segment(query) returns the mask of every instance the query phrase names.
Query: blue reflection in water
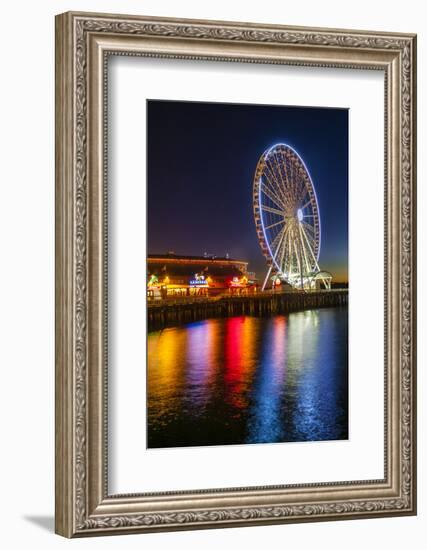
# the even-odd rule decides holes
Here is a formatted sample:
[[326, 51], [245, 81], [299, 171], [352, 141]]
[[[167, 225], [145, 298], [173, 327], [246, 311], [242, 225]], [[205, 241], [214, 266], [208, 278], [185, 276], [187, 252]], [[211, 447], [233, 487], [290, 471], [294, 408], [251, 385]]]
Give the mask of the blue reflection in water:
[[267, 318], [243, 317], [206, 320], [148, 335], [148, 447], [160, 447], [344, 439], [348, 438], [348, 359], [347, 308], [329, 308]]
[[278, 316], [265, 326], [262, 341], [260, 362], [252, 391], [252, 405], [249, 415], [247, 443], [280, 441], [283, 434], [283, 428], [281, 420], [281, 410], [283, 390], [285, 383], [286, 370], [287, 320], [284, 316]]
[[288, 340], [289, 344], [288, 365], [290, 376], [287, 391], [289, 398], [288, 406], [284, 408], [287, 414], [285, 425], [294, 440], [305, 441], [343, 439], [348, 437], [347, 414], [348, 357], [347, 344], [348, 339], [347, 326], [347, 315], [343, 315], [342, 310], [326, 309], [324, 310], [301, 312], [290, 318]]

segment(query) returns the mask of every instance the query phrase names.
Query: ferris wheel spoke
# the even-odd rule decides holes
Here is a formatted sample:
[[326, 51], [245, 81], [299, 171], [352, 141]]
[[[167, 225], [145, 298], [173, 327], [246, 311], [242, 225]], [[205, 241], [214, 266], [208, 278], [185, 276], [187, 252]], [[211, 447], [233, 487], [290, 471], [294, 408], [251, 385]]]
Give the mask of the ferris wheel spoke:
[[285, 271], [286, 265], [286, 253], [290, 254], [289, 253], [289, 250], [287, 246], [287, 241], [288, 243], [290, 242], [288, 237], [290, 232], [289, 225], [285, 230], [284, 236], [282, 242], [282, 252], [280, 262], [280, 266], [282, 270], [282, 273], [287, 272]]
[[300, 224], [299, 228], [299, 232], [300, 240], [304, 254], [304, 256], [306, 267], [306, 272], [309, 273], [312, 271], [312, 267], [308, 257], [302, 234], [302, 228]]
[[284, 277], [285, 275], [285, 261], [286, 249], [286, 245], [285, 241], [284, 241], [281, 247], [281, 253], [279, 254], [280, 258], [278, 262], [278, 264], [280, 268], [280, 271]]
[[[285, 205], [280, 193], [280, 187], [277, 183], [277, 181], [269, 169], [268, 172], [264, 171], [263, 175], [266, 180], [261, 188], [267, 188], [275, 198], [273, 199], [275, 203], [283, 207], [284, 209]], [[265, 164], [265, 167], [268, 168], [268, 164]], [[277, 191], [279, 191], [279, 195], [278, 196]]]
[[295, 204], [296, 203], [297, 205], [300, 201], [302, 197], [301, 196], [301, 184], [300, 186], [301, 176], [298, 169], [296, 175], [294, 182], [293, 188]]
[[286, 245], [286, 238], [289, 227], [286, 225], [281, 232], [282, 234], [280, 241], [280, 243], [277, 248], [277, 251], [275, 255], [278, 261], [276, 262], [279, 267], [280, 270], [283, 274], [283, 258], [285, 253]]
[[291, 236], [291, 232], [288, 232], [288, 277], [291, 278], [292, 274], [292, 255]]
[[287, 159], [289, 164], [288, 175], [289, 188], [292, 195], [294, 202], [296, 199], [296, 195], [295, 191], [296, 179], [295, 166], [293, 162], [291, 162], [291, 159]]
[[311, 205], [311, 197], [304, 205], [299, 208], [302, 210], [304, 210], [307, 206]]
[[273, 213], [277, 215], [282, 216], [284, 215], [284, 212], [281, 210], [264, 205], [261, 205], [261, 209], [268, 212]]
[[277, 253], [281, 243], [286, 227], [285, 227], [278, 233], [271, 244], [271, 249], [273, 253], [273, 260], [275, 260], [277, 256]]
[[301, 193], [299, 183], [299, 179], [298, 181], [299, 175], [297, 171], [296, 177], [293, 180], [292, 184], [293, 200], [296, 208], [301, 201], [303, 197], [301, 197]]
[[299, 180], [299, 193], [300, 191], [301, 201], [302, 199], [303, 201], [308, 194], [308, 199], [309, 203], [311, 201], [309, 178], [305, 169], [302, 164]]
[[316, 240], [317, 233], [316, 228], [309, 224], [303, 221], [302, 223], [301, 221], [301, 225], [311, 233], [307, 233], [307, 235], [309, 235], [311, 239]]
[[[269, 180], [271, 177], [271, 184], [276, 187], [274, 188], [280, 189], [281, 185], [279, 180], [278, 179], [273, 167], [270, 165], [268, 161], [265, 162], [265, 167], [268, 172], [268, 174]], [[268, 176], [267, 175], [265, 172], [266, 176]]]
[[[266, 161], [266, 166], [271, 176], [275, 186], [275, 189], [279, 192], [282, 201], [285, 206], [288, 201], [288, 197], [286, 192], [286, 188], [283, 185], [279, 170], [278, 170], [271, 159], [270, 162]], [[274, 154], [272, 154], [272, 158], [274, 159]]]
[[298, 195], [302, 201], [303, 200], [304, 200], [307, 194], [309, 195], [308, 189], [306, 183], [304, 174], [300, 174], [298, 189]]
[[[272, 166], [271, 167], [267, 161], [265, 165], [268, 171], [269, 176], [265, 174], [272, 188], [273, 188], [278, 191], [281, 196], [281, 201], [283, 205], [284, 206], [285, 206], [288, 199], [285, 192], [284, 191], [283, 187], [277, 177]], [[271, 176], [271, 181], [270, 179]]]
[[285, 209], [285, 205], [283, 203], [279, 198], [274, 192], [271, 187], [265, 185], [265, 184], [260, 186], [261, 192], [262, 192], [277, 206], [283, 209], [284, 210]]
[[305, 238], [307, 244], [310, 252], [313, 259], [314, 265], [315, 268], [316, 266], [318, 271], [319, 269], [319, 265], [318, 267], [317, 259], [310, 244], [307, 234], [305, 232], [304, 228], [301, 226], [302, 233]]
[[[276, 154], [273, 153], [272, 157], [275, 165], [276, 170], [279, 175], [280, 183], [280, 189], [282, 192], [286, 197], [286, 202], [289, 203], [292, 199], [292, 198], [289, 192], [289, 187], [285, 182], [283, 178], [284, 176], [284, 170], [280, 168], [280, 162], [277, 158]], [[282, 163], [282, 166], [287, 166]]]
[[291, 182], [290, 180], [288, 166], [286, 160], [286, 155], [285, 155], [282, 150], [280, 153], [282, 161], [282, 165], [284, 169], [282, 170], [283, 178], [284, 183], [287, 196], [287, 200], [291, 202], [292, 204], [293, 200], [291, 188]]
[[315, 228], [310, 224], [306, 222], [302, 221], [301, 220], [301, 225], [302, 225], [308, 229], [313, 232], [314, 235], [316, 232]]
[[290, 231], [289, 236], [289, 279], [293, 279], [298, 270], [297, 253], [296, 255], [294, 244], [295, 240], [293, 231]]
[[316, 247], [316, 242], [315, 237], [304, 231], [304, 230], [303, 226], [301, 229], [302, 229], [305, 240], [308, 244], [312, 253], [313, 258], [315, 258], [314, 251]]
[[294, 240], [294, 247], [297, 263], [298, 269], [299, 283], [301, 288], [303, 288], [303, 274], [301, 262], [301, 257], [300, 250], [298, 250], [297, 241], [298, 240]]
[[292, 197], [292, 202], [295, 209], [304, 197], [301, 197], [298, 187], [298, 171], [293, 168], [295, 168], [291, 162], [289, 162], [290, 169], [289, 170], [290, 177], [289, 178], [289, 191]]
[[275, 223], [271, 224], [270, 225], [265, 227], [265, 230], [270, 229], [278, 225], [284, 224], [285, 222], [284, 218], [283, 220], [281, 220]]

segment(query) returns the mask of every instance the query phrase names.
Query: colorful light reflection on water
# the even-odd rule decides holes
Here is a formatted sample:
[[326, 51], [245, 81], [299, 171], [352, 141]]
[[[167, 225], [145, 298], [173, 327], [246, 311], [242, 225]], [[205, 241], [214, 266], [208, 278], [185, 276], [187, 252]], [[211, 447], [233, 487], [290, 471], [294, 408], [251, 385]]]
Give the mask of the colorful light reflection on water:
[[148, 334], [148, 448], [233, 444], [331, 440], [348, 439], [348, 312], [347, 308], [326, 308], [264, 318], [245, 316], [222, 319], [211, 319]]

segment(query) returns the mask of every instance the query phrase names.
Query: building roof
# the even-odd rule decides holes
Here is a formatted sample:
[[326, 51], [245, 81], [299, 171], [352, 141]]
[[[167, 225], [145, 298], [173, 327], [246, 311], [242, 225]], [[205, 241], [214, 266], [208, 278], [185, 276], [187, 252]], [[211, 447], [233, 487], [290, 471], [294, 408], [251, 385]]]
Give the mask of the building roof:
[[156, 257], [155, 260], [148, 259], [148, 274], [150, 275], [154, 274], [159, 275], [163, 273], [175, 276], [185, 276], [194, 277], [195, 273], [203, 274], [207, 276], [210, 275], [214, 277], [229, 277], [240, 276], [243, 274], [243, 270], [239, 269], [234, 263], [216, 263], [208, 260], [196, 262], [166, 262]]
[[236, 264], [240, 264], [247, 265], [248, 262], [241, 260], [231, 258], [227, 257], [221, 257], [209, 255], [209, 256], [182, 255], [178, 255], [173, 253], [169, 253], [165, 254], [148, 254], [147, 259], [150, 264], [154, 261], [161, 260], [172, 262], [176, 261], [177, 262], [187, 261], [193, 263], [191, 262], [213, 263]]

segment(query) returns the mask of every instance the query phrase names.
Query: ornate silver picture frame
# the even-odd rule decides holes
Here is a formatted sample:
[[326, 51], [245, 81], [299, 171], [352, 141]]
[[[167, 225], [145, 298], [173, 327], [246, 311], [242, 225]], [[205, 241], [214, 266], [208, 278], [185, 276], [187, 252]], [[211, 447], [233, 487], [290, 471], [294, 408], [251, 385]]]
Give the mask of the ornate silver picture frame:
[[[70, 12], [56, 17], [56, 511], [56, 533], [67, 537], [313, 521], [407, 515], [416, 514], [416, 188], [416, 36], [409, 34], [307, 28]], [[109, 56], [133, 56], [242, 63], [373, 70], [384, 72], [385, 262], [384, 468], [384, 478], [361, 481], [310, 483], [298, 484], [118, 495], [108, 492], [107, 307], [107, 183], [107, 63]]]

